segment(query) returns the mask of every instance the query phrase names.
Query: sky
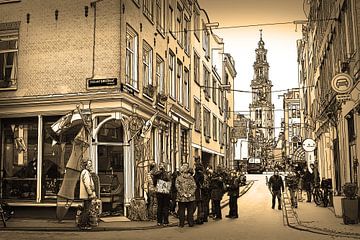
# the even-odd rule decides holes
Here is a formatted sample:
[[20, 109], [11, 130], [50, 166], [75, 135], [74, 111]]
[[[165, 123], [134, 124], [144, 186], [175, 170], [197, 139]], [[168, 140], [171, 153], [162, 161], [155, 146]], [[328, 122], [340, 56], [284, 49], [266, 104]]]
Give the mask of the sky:
[[[265, 43], [265, 47], [268, 51], [269, 77], [273, 85], [272, 90], [284, 90], [298, 87], [298, 76], [297, 53], [296, 40], [301, 39], [301, 25], [289, 24], [269, 26], [241, 27], [227, 28], [230, 26], [238, 26], [268, 23], [291, 22], [298, 20], [306, 20], [305, 13], [307, 10], [307, 6], [303, 6], [303, 0], [198, 0], [201, 8], [205, 9], [210, 19], [210, 22], [219, 22], [219, 29], [214, 30], [214, 33], [224, 39], [225, 51], [233, 56], [237, 73], [235, 80], [234, 89], [239, 90], [251, 90], [250, 85], [254, 75], [253, 66], [255, 59], [255, 50], [259, 41], [260, 35], [259, 30], [262, 29], [263, 39]], [[248, 114], [251, 97], [251, 93], [243, 93], [235, 92], [235, 100], [234, 107], [235, 111], [242, 111], [241, 113]], [[276, 109], [282, 109], [282, 98], [281, 96], [284, 92], [273, 92], [272, 99]], [[275, 111], [275, 135], [278, 136], [283, 111]], [[221, 27], [227, 27], [222, 30]]]

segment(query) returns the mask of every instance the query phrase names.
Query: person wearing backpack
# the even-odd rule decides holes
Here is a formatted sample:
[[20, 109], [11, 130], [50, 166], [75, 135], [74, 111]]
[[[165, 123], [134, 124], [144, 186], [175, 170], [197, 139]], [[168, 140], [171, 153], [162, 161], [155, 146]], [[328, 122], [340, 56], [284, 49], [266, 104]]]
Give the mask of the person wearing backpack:
[[157, 209], [157, 225], [159, 226], [164, 225], [162, 226], [167, 226], [169, 223], [169, 215], [170, 199], [170, 195], [171, 181], [170, 174], [165, 170], [165, 166], [163, 162], [161, 162], [158, 167], [159, 167], [159, 170], [154, 173], [154, 178], [153, 178], [155, 189], [156, 187]]

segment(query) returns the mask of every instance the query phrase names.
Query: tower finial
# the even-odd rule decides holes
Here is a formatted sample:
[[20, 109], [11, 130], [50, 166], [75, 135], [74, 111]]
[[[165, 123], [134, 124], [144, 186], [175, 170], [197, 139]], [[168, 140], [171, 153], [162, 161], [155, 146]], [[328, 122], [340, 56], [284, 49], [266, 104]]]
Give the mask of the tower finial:
[[262, 29], [258, 30], [260, 31], [260, 40], [262, 40]]

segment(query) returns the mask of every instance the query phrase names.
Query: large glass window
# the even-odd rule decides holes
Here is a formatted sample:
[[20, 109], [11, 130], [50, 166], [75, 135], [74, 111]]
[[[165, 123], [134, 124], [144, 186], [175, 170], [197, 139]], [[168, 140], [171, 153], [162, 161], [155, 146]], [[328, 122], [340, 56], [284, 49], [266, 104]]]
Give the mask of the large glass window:
[[17, 119], [5, 120], [3, 124], [3, 152], [2, 161], [3, 159], [2, 168], [3, 173], [2, 186], [2, 190], [3, 198], [9, 199], [31, 199], [35, 201], [37, 189], [37, 182], [36, 178], [37, 172], [37, 162], [38, 140], [38, 127], [37, 118], [24, 118], [22, 119]]
[[17, 65], [18, 43], [18, 31], [0, 31], [0, 88], [8, 88], [16, 86], [17, 72]]

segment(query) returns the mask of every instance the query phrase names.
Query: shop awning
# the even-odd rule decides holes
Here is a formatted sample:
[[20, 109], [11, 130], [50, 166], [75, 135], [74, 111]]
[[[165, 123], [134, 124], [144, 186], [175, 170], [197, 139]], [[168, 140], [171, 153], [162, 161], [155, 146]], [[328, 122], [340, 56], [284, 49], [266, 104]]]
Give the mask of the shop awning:
[[292, 156], [292, 161], [293, 163], [306, 162], [305, 155], [305, 150], [301, 147], [303, 146], [299, 147], [294, 151], [294, 152]]

